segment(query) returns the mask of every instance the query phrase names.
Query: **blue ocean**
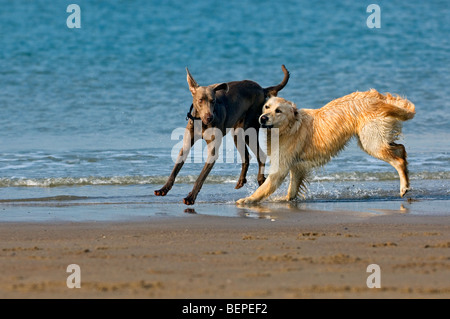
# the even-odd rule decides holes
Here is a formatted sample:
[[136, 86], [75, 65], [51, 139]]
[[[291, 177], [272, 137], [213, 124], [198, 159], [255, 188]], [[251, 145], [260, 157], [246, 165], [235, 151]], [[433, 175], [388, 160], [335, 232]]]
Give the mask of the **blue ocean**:
[[[132, 0], [124, 1], [0, 0], [0, 221], [87, 220], [183, 215], [185, 207], [181, 200], [189, 193], [204, 163], [185, 163], [171, 192], [166, 197], [156, 197], [153, 192], [164, 184], [173, 167], [173, 155], [182, 138], [173, 132], [186, 126], [186, 114], [192, 101], [186, 80], [186, 66], [200, 85], [248, 79], [267, 87], [277, 84], [284, 78], [280, 65], [285, 64], [291, 74], [290, 81], [279, 95], [296, 103], [299, 108], [319, 108], [334, 99], [353, 92], [374, 88], [381, 92], [395, 93], [407, 98], [416, 105], [416, 118], [404, 123], [402, 143], [407, 149], [412, 190], [401, 200], [398, 194], [399, 180], [396, 171], [388, 164], [367, 155], [352, 141], [340, 155], [313, 174], [308, 192], [293, 205], [306, 208], [328, 209], [345, 203], [363, 210], [370, 206], [386, 209], [386, 205], [420, 207], [420, 214], [450, 214], [447, 203], [450, 199], [450, 8], [449, 1], [376, 1], [379, 8], [379, 27], [369, 27], [372, 12], [366, 10], [374, 1], [205, 1], [160, 1]], [[235, 161], [216, 164], [202, 189], [192, 210], [205, 214], [240, 216], [233, 202], [256, 191], [257, 163], [252, 161], [246, 186], [238, 190], [233, 189], [240, 172], [241, 163], [237, 155]], [[233, 152], [234, 146], [225, 137], [222, 151]], [[79, 11], [67, 11], [69, 4], [78, 4]], [[274, 196], [285, 194], [287, 187], [285, 183]], [[79, 21], [79, 27], [71, 27], [70, 21]]]

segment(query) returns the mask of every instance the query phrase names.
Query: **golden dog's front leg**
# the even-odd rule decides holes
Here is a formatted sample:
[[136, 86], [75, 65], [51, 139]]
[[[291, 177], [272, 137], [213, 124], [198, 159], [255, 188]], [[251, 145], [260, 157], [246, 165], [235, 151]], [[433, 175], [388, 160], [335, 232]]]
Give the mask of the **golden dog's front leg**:
[[258, 202], [268, 197], [275, 192], [275, 191], [282, 183], [288, 172], [288, 170], [284, 171], [279, 171], [273, 174], [270, 174], [263, 184], [250, 196], [245, 198], [240, 199], [235, 203], [239, 204], [252, 203]]

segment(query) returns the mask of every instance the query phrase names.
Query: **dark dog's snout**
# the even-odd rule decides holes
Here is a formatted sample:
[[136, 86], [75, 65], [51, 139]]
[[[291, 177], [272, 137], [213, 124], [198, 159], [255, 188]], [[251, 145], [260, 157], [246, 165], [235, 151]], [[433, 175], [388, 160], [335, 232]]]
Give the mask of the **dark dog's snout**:
[[268, 120], [269, 119], [268, 116], [264, 115], [263, 114], [260, 118], [260, 124], [265, 124]]
[[214, 118], [214, 115], [209, 113], [207, 115], [206, 113], [205, 119], [207, 122], [208, 123], [212, 122]]

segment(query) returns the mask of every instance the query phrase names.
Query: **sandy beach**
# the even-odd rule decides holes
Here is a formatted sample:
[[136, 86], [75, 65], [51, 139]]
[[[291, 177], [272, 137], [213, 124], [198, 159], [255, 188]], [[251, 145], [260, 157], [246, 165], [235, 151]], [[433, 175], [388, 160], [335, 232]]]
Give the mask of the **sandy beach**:
[[[179, 1], [80, 1], [75, 4], [35, 1], [4, 1], [0, 16], [0, 110], [0, 298], [13, 305], [12, 299], [152, 299], [151, 303], [213, 299], [288, 299], [348, 299], [353, 298], [450, 299], [450, 89], [449, 5], [447, 1], [387, 1], [377, 4], [353, 1]], [[267, 154], [267, 135], [262, 128], [256, 136], [257, 123], [243, 133], [252, 154], [243, 188], [241, 182], [242, 158], [230, 128], [243, 128], [268, 111], [264, 102], [283, 79], [282, 64], [289, 70], [290, 79], [277, 96], [296, 103], [297, 111], [318, 109], [339, 98], [373, 89], [405, 98], [415, 105], [416, 115], [403, 116], [370, 96], [362, 100], [369, 108], [350, 107], [320, 121], [301, 121], [301, 125], [323, 126], [325, 134], [306, 134], [291, 142], [300, 144], [311, 137], [320, 150], [325, 143], [339, 150], [336, 135], [347, 128], [356, 128], [366, 137], [354, 136], [342, 152], [308, 176], [308, 187], [294, 200], [286, 202], [290, 176], [270, 198], [255, 206], [237, 206], [235, 202], [257, 191], [259, 166], [255, 152], [258, 143]], [[190, 141], [185, 129], [191, 116], [210, 118], [204, 137], [192, 147], [181, 170], [176, 162], [185, 141]], [[211, 171], [207, 140], [219, 141], [218, 131], [208, 129], [225, 123], [227, 134], [213, 151], [218, 157]], [[179, 173], [169, 193], [157, 197], [175, 168]], [[183, 205], [183, 199], [202, 184], [193, 206]], [[402, 197], [405, 187], [406, 152], [411, 190]], [[277, 159], [268, 157], [265, 165], [266, 175]], [[310, 157], [299, 154], [292, 163], [310, 161]], [[161, 314], [150, 306], [142, 313]], [[308, 312], [296, 304], [297, 315]], [[372, 144], [367, 153], [360, 148], [364, 144]], [[370, 118], [370, 125], [353, 119]], [[293, 145], [288, 145], [278, 154], [286, 154]], [[401, 129], [395, 118], [406, 119]], [[403, 161], [389, 159], [395, 152]], [[402, 178], [390, 163], [396, 163]], [[35, 315], [41, 312], [30, 307]]]
[[[52, 222], [30, 223], [8, 222], [0, 224], [0, 298], [252, 298], [450, 298], [450, 218], [446, 216], [429, 216], [405, 214], [400, 212], [379, 214], [345, 211], [280, 210], [271, 217], [261, 212], [260, 218], [243, 218], [189, 214], [179, 217], [141, 219], [124, 222]], [[369, 264], [380, 265], [381, 288], [368, 288], [366, 281], [371, 274], [366, 271]], [[66, 282], [70, 274], [66, 267], [71, 264], [79, 264], [81, 288], [68, 288]], [[257, 215], [259, 208], [252, 208]]]

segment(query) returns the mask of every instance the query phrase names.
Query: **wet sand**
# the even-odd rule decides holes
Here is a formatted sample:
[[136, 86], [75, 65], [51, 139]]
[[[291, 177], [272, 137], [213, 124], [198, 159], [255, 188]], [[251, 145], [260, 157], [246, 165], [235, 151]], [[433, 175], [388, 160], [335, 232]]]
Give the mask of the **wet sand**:
[[[259, 218], [228, 217], [187, 214], [183, 217], [143, 218], [126, 222], [53, 222], [31, 223], [7, 222], [0, 224], [0, 298], [450, 298], [450, 218], [446, 216], [428, 216], [397, 213], [374, 214], [345, 211], [277, 211], [276, 219], [262, 212]], [[381, 288], [368, 288], [366, 282], [370, 273], [366, 272], [368, 264], [378, 264], [381, 269]], [[66, 282], [70, 273], [66, 271], [69, 264], [79, 264], [81, 288], [68, 288]], [[258, 208], [253, 208], [254, 214], [258, 214]]]

